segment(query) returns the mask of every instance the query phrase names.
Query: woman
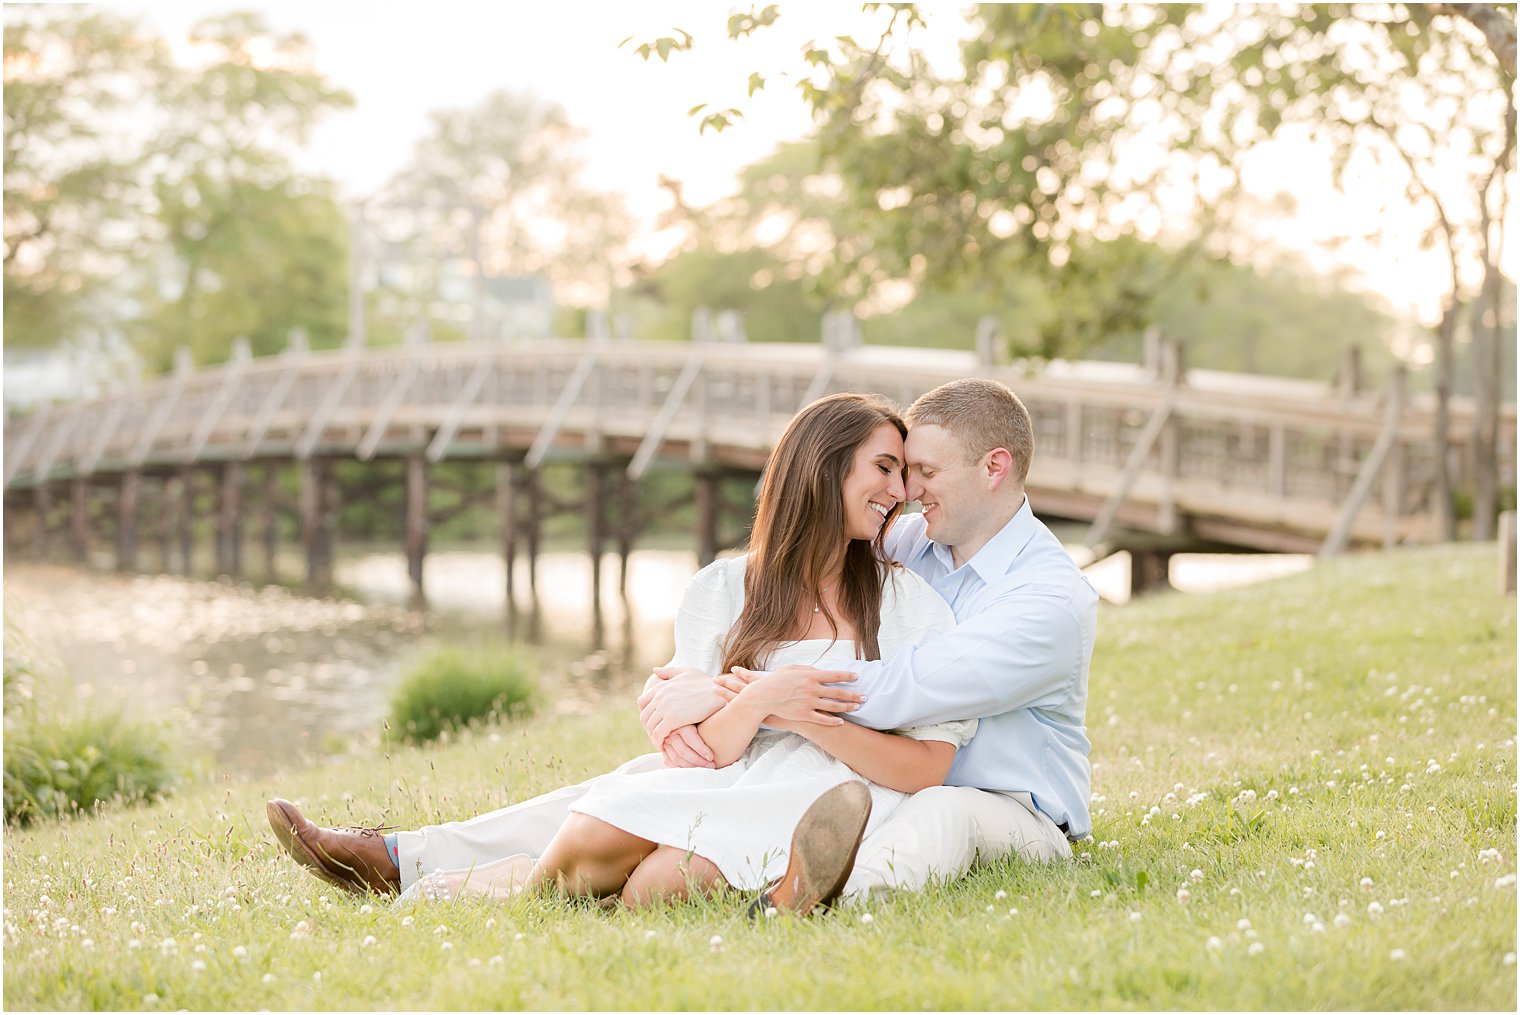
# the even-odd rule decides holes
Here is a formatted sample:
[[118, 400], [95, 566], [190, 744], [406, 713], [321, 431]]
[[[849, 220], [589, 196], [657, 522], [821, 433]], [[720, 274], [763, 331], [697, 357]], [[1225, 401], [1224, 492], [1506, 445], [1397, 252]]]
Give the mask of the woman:
[[[867, 834], [910, 792], [943, 782], [957, 748], [975, 733], [975, 719], [886, 734], [850, 724], [788, 723], [769, 717], [791, 690], [783, 673], [756, 681], [697, 728], [715, 755], [715, 769], [678, 769], [602, 777], [578, 804], [540, 858], [508, 858], [485, 869], [432, 876], [419, 882], [422, 895], [447, 898], [461, 891], [496, 893], [554, 885], [569, 894], [619, 899], [634, 906], [716, 887], [761, 888], [785, 870], [791, 833], [804, 809], [822, 793], [847, 780], [867, 781], [873, 800]], [[812, 402], [791, 421], [768, 461], [747, 555], [710, 564], [690, 581], [676, 619], [676, 655], [671, 664], [719, 672], [740, 668], [771, 669], [792, 662], [823, 667], [846, 658], [881, 658], [953, 625], [946, 603], [918, 576], [882, 559], [881, 543], [904, 498], [904, 423], [892, 404], [877, 396], [841, 393]]]

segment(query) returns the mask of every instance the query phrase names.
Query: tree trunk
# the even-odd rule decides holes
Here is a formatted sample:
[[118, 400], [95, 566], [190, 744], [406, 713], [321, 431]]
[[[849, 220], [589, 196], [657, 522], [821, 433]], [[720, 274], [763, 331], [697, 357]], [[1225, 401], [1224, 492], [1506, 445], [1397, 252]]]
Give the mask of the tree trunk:
[[1435, 388], [1436, 404], [1433, 436], [1435, 447], [1436, 508], [1442, 541], [1455, 541], [1457, 537], [1457, 525], [1452, 484], [1450, 456], [1450, 402], [1452, 393], [1454, 365], [1454, 339], [1457, 319], [1462, 309], [1454, 294], [1448, 303], [1437, 331]]

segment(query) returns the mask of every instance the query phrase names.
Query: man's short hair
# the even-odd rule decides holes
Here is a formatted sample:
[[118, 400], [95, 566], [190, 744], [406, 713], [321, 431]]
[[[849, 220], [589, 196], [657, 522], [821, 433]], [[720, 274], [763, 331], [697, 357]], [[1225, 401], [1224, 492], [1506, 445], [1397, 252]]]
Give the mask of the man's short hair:
[[970, 462], [977, 460], [994, 448], [1005, 448], [1013, 458], [1014, 472], [1021, 487], [1025, 483], [1034, 451], [1034, 438], [1031, 418], [1025, 406], [1007, 386], [999, 382], [981, 378], [965, 378], [946, 383], [919, 397], [908, 410], [905, 418], [910, 428], [922, 424], [939, 425], [955, 436]]

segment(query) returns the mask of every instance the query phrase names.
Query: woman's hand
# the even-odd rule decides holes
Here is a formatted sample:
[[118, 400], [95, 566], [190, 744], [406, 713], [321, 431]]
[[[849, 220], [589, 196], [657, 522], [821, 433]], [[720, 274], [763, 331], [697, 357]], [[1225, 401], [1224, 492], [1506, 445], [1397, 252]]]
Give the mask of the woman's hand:
[[736, 667], [732, 674], [719, 675], [714, 685], [756, 708], [764, 708], [767, 715], [786, 721], [836, 725], [844, 722], [836, 713], [853, 711], [865, 700], [862, 694], [830, 684], [855, 681], [856, 675], [848, 671], [820, 670], [809, 666], [789, 665], [762, 675], [754, 671]]

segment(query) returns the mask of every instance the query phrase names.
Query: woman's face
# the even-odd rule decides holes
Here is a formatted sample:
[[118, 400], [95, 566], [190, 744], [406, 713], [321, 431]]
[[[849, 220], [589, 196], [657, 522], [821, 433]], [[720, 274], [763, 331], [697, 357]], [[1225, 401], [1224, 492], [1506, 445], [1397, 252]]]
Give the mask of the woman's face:
[[852, 466], [842, 485], [845, 531], [848, 539], [871, 540], [875, 538], [888, 512], [905, 499], [903, 475], [905, 453], [903, 441], [893, 424], [882, 422], [856, 451]]

